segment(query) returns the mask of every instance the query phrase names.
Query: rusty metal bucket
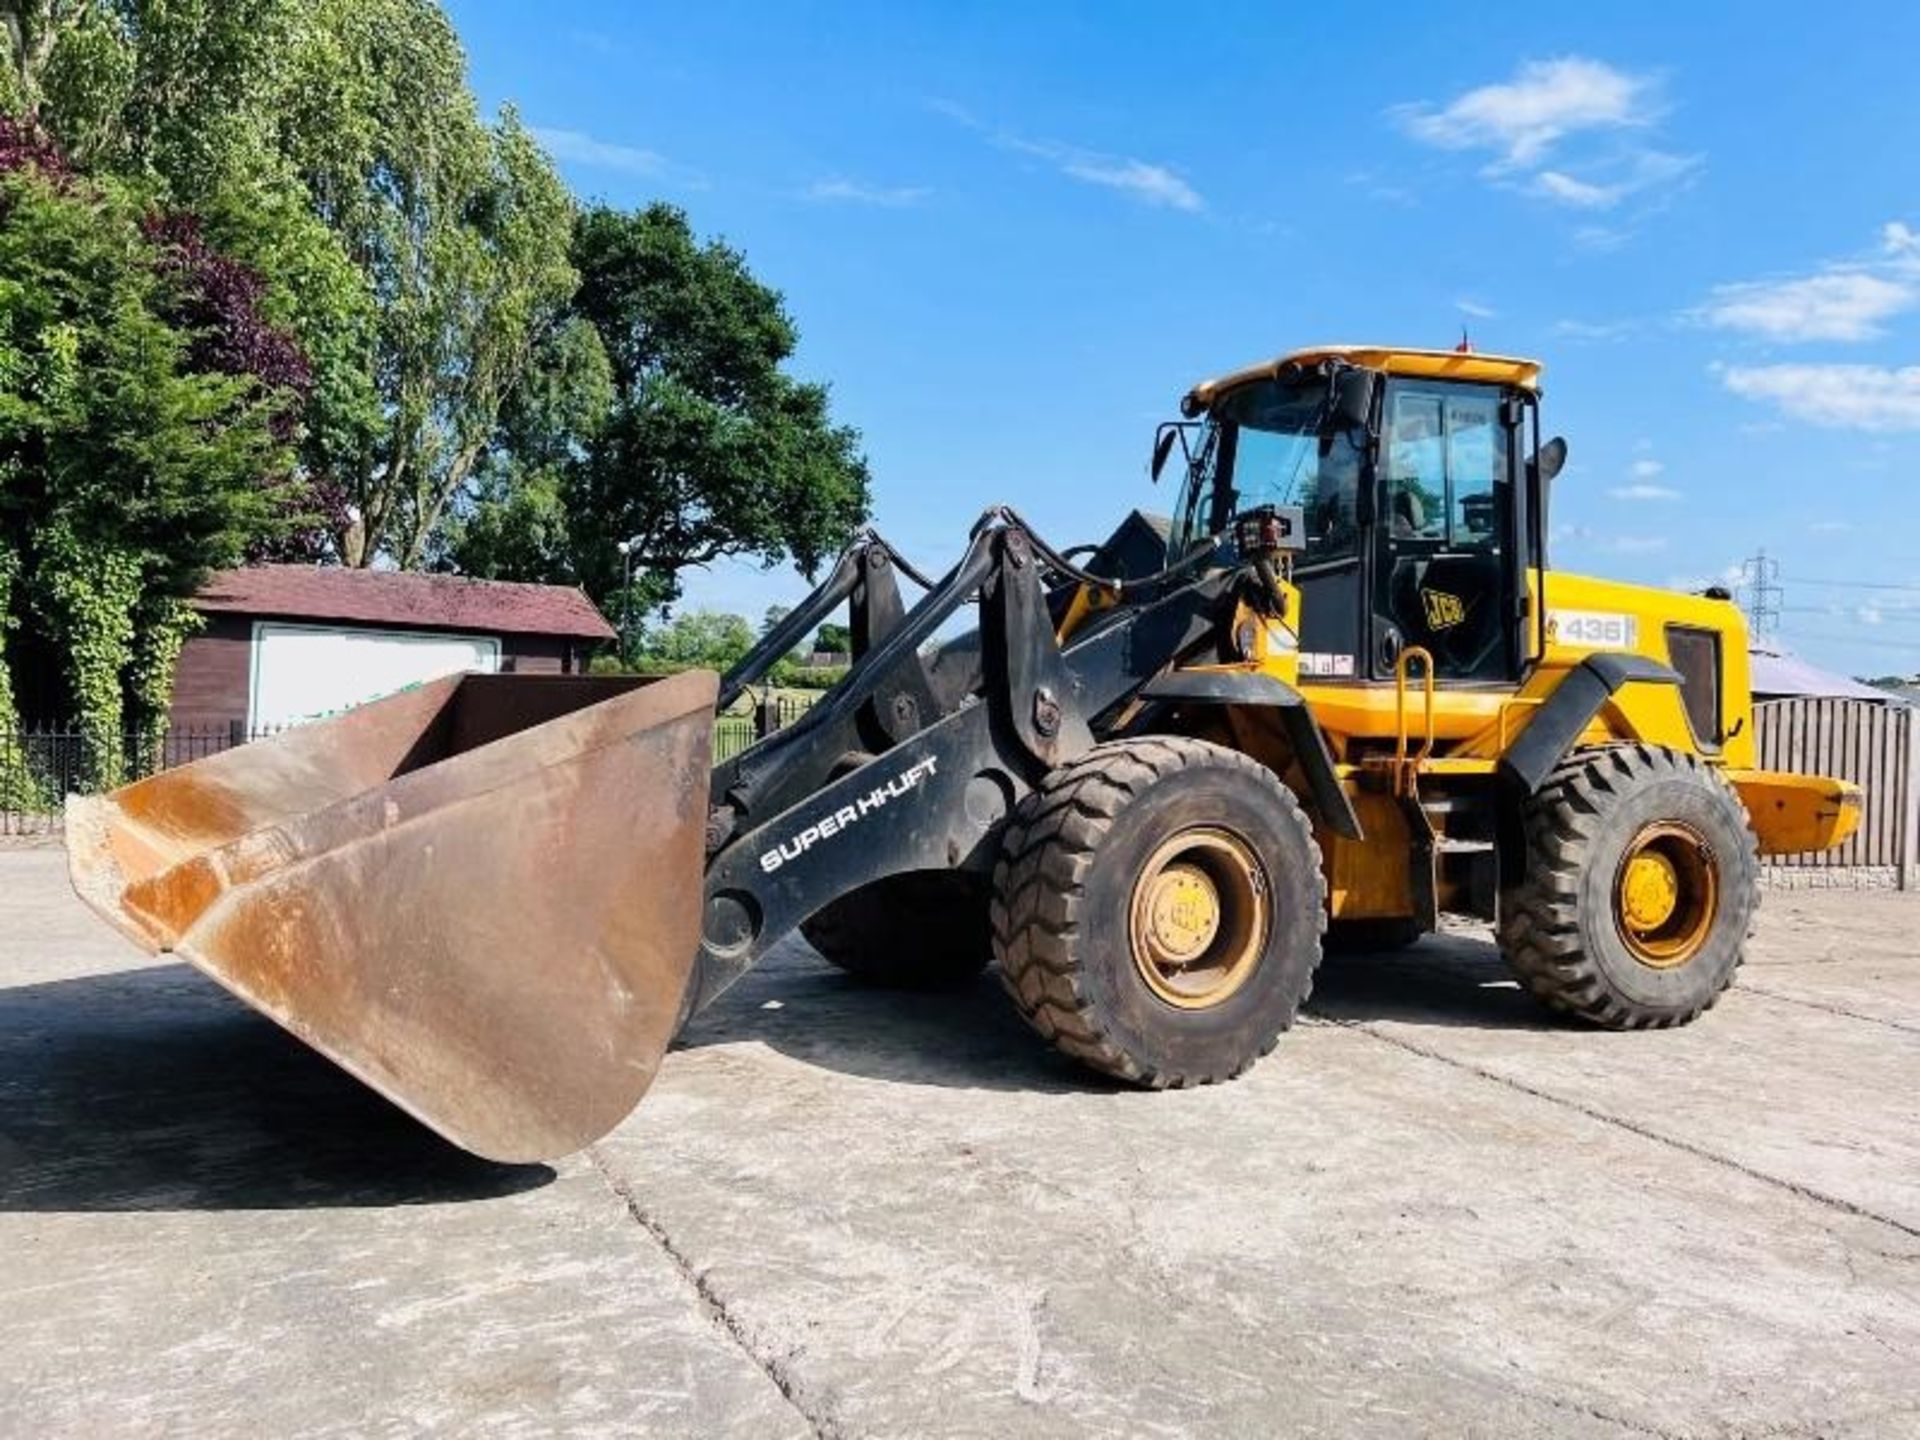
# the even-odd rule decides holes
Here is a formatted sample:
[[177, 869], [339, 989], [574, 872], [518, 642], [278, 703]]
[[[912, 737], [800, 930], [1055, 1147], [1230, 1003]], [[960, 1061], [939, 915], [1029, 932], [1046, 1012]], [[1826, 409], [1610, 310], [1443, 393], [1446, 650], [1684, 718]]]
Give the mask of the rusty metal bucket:
[[496, 1161], [525, 1161], [569, 1154], [612, 1129], [644, 1094], [672, 1035], [698, 943], [715, 676], [695, 671], [654, 682], [608, 676], [452, 676], [269, 740], [248, 744], [96, 797], [69, 798], [67, 832], [73, 885], [88, 905], [149, 950], [178, 954], [456, 1144]]

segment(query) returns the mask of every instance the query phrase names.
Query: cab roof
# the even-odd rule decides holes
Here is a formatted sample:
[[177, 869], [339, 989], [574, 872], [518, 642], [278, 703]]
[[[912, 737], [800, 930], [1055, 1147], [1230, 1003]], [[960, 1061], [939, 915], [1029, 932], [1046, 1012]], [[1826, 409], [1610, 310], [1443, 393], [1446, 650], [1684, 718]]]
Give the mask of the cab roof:
[[1511, 385], [1537, 391], [1542, 365], [1535, 360], [1453, 350], [1431, 350], [1359, 345], [1328, 345], [1299, 350], [1194, 385], [1182, 405], [1192, 415], [1210, 407], [1220, 396], [1249, 382], [1272, 378], [1288, 365], [1308, 367], [1330, 358], [1393, 375]]

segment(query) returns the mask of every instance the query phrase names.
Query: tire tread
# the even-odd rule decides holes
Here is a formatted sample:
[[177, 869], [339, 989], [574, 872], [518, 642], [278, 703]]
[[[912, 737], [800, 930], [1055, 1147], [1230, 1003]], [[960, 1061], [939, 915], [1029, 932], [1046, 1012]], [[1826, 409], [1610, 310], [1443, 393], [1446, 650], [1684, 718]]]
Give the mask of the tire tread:
[[[1610, 807], [1640, 785], [1684, 775], [1721, 790], [1740, 816], [1746, 850], [1723, 876], [1723, 884], [1739, 884], [1756, 896], [1757, 842], [1737, 794], [1717, 769], [1691, 754], [1637, 741], [1578, 749], [1563, 760], [1524, 807], [1521, 822], [1529, 864], [1524, 879], [1502, 892], [1498, 933], [1501, 950], [1525, 987], [1549, 1008], [1612, 1029], [1668, 1028], [1688, 1023], [1716, 1004], [1724, 985], [1690, 1008], [1661, 1013], [1617, 995], [1583, 940], [1579, 893], [1589, 854], [1599, 840]], [[1725, 979], [1729, 984], [1743, 957], [1737, 953]]]
[[[1160, 780], [1190, 766], [1226, 767], [1245, 771], [1250, 782], [1272, 790], [1283, 823], [1295, 829], [1309, 853], [1317, 853], [1310, 822], [1295, 798], [1267, 768], [1248, 756], [1205, 741], [1177, 736], [1152, 736], [1105, 742], [1057, 771], [1016, 810], [995, 869], [989, 918], [1004, 985], [1026, 1022], [1063, 1052], [1100, 1071], [1147, 1088], [1179, 1088], [1231, 1080], [1271, 1051], [1312, 988], [1311, 966], [1286, 1018], [1252, 1053], [1238, 1057], [1231, 1066], [1191, 1070], [1147, 1066], [1115, 1040], [1088, 993], [1076, 940], [1093, 855], [1126, 805]], [[1319, 888], [1318, 933], [1325, 931], [1324, 876], [1315, 868]]]

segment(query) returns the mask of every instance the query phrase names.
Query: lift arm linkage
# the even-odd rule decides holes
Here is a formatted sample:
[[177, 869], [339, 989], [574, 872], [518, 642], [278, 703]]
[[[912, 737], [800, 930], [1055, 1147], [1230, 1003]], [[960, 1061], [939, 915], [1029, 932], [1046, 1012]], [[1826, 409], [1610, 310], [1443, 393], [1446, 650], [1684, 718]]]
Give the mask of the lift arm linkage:
[[[1173, 575], [1154, 587], [1130, 587], [1127, 617], [1063, 648], [1056, 639], [1042, 576], [1054, 567], [1018, 517], [996, 509], [976, 525], [964, 556], [915, 606], [902, 611], [890, 577], [897, 559], [878, 537], [867, 536], [843, 555], [831, 576], [722, 685], [767, 665], [842, 600], [864, 587], [864, 647], [846, 677], [797, 722], [715, 771], [701, 951], [688, 1011], [708, 1004], [783, 936], [831, 900], [876, 880], [908, 870], [990, 869], [1004, 819], [1046, 772], [1090, 749], [1098, 717], [1130, 700], [1155, 675], [1214, 640], [1217, 603], [1231, 581], [1230, 571]], [[981, 606], [979, 674], [967, 692], [943, 702], [928, 682], [922, 648], [961, 606], [977, 596]]]

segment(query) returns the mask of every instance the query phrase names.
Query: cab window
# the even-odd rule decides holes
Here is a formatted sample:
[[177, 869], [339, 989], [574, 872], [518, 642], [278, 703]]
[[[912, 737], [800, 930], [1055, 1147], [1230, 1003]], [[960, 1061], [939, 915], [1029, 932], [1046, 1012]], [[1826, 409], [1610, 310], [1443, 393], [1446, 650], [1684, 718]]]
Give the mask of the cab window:
[[1506, 483], [1506, 454], [1498, 419], [1499, 395], [1485, 388], [1397, 385], [1390, 398], [1386, 452], [1386, 514], [1392, 539], [1428, 542], [1448, 550], [1498, 550], [1500, 541], [1496, 486]]
[[1320, 434], [1328, 392], [1323, 377], [1317, 375], [1249, 383], [1223, 397], [1203, 436], [1179, 509], [1174, 544], [1176, 554], [1234, 513], [1265, 504], [1300, 506], [1305, 528], [1304, 564], [1357, 556], [1359, 496], [1365, 458], [1363, 449], [1350, 434]]

